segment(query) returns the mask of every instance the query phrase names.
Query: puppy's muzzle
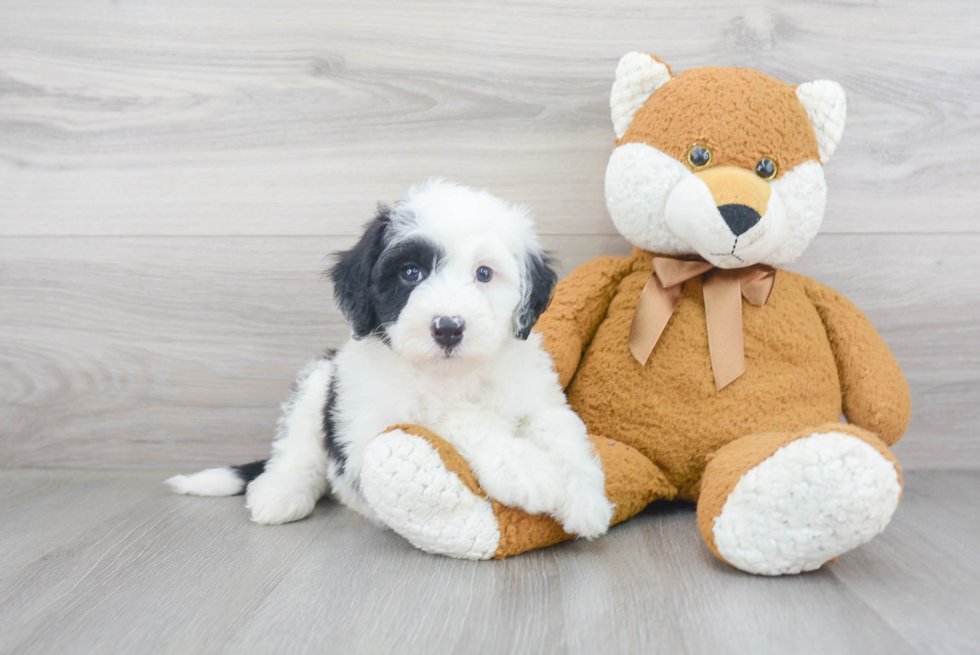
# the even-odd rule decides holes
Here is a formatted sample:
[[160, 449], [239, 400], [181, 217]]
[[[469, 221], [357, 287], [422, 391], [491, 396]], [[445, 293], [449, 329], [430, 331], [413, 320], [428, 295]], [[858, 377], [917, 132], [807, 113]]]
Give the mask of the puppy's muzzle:
[[437, 344], [448, 350], [452, 349], [462, 341], [465, 326], [465, 322], [461, 318], [454, 316], [439, 316], [434, 319], [432, 325], [432, 332], [433, 338]]

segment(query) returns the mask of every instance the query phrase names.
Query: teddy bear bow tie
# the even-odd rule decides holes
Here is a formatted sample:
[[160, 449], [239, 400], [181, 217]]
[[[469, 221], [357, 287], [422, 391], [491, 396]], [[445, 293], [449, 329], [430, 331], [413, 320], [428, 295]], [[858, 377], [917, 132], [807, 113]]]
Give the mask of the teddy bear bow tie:
[[632, 354], [641, 365], [645, 365], [682, 295], [684, 282], [703, 275], [703, 291], [710, 358], [717, 391], [721, 390], [745, 372], [742, 314], [742, 296], [754, 306], [765, 306], [773, 288], [777, 269], [763, 264], [739, 269], [717, 269], [709, 262], [681, 260], [663, 257], [653, 257], [654, 272], [642, 291], [635, 311], [628, 342]]

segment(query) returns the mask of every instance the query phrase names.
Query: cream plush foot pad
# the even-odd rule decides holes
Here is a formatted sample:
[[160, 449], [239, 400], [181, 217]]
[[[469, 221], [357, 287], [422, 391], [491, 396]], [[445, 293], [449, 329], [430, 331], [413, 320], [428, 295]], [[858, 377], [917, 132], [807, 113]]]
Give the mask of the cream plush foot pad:
[[720, 554], [731, 564], [748, 572], [767, 575], [789, 574], [817, 569], [826, 562], [870, 540], [886, 527], [900, 499], [901, 488], [895, 466], [864, 441], [846, 434], [831, 432], [816, 434], [791, 442], [745, 474], [728, 497], [713, 527], [715, 544]]
[[370, 506], [383, 522], [418, 548], [431, 553], [469, 559], [489, 559], [496, 553], [500, 540], [498, 524], [491, 502], [474, 494], [460, 480], [456, 474], [447, 470], [437, 452], [424, 439], [410, 435], [400, 429], [377, 436], [366, 448], [360, 478], [361, 489]]

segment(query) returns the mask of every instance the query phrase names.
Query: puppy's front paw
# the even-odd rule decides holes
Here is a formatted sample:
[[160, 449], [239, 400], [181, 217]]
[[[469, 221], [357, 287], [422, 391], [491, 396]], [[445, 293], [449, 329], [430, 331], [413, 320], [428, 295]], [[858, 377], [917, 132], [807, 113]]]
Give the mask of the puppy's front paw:
[[251, 482], [247, 488], [245, 505], [251, 514], [251, 519], [258, 524], [269, 525], [276, 525], [298, 520], [307, 516], [312, 512], [317, 499], [315, 492], [308, 485], [287, 476], [266, 472]]
[[579, 487], [569, 490], [564, 502], [559, 508], [556, 517], [566, 532], [590, 539], [603, 535], [607, 532], [614, 513], [614, 506], [607, 498], [604, 491], [585, 487]]
[[481, 485], [490, 497], [507, 506], [520, 508], [531, 514], [554, 513], [562, 499], [564, 493], [561, 475], [556, 467], [545, 454], [532, 446], [500, 456], [493, 466], [483, 467], [477, 474]]

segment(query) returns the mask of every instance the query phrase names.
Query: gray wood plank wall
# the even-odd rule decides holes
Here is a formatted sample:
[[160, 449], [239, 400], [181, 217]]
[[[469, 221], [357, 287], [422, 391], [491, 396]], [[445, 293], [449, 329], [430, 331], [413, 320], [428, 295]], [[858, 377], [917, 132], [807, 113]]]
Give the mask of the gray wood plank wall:
[[342, 341], [345, 331], [320, 275], [326, 253], [349, 244], [378, 201], [394, 201], [411, 183], [442, 175], [530, 205], [566, 273], [591, 257], [629, 250], [606, 216], [602, 179], [613, 136], [606, 105], [616, 60], [630, 50], [654, 51], [679, 70], [703, 64], [754, 67], [795, 83], [818, 78], [837, 79], [849, 93], [846, 137], [827, 168], [830, 195], [824, 230], [795, 268], [842, 290], [870, 315], [904, 366], [914, 393], [913, 427], [896, 449], [907, 468], [980, 468], [980, 186], [975, 182], [980, 165], [980, 12], [973, 0], [880, 0], [790, 1], [416, 2], [224, 0], [128, 2], [0, 0], [0, 467], [192, 467], [265, 455], [277, 411], [299, 366], [321, 348]]

